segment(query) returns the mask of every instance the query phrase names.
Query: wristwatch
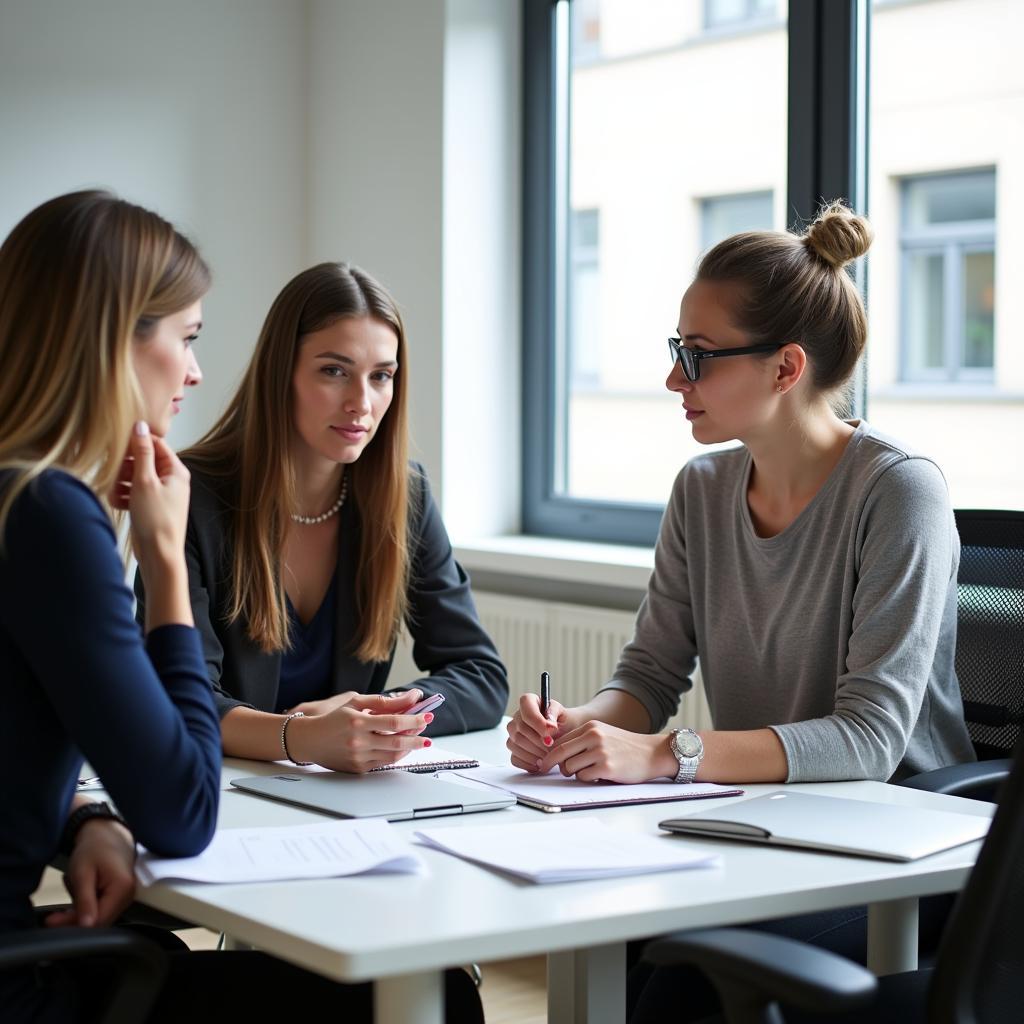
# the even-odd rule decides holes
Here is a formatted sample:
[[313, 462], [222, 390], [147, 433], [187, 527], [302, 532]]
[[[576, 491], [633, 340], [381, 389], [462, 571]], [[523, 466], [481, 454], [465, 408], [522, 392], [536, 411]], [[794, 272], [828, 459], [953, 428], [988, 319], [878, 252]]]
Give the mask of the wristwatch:
[[670, 742], [671, 749], [678, 761], [679, 767], [674, 781], [678, 783], [693, 783], [699, 766], [704, 756], [704, 747], [701, 738], [694, 730], [687, 728], [672, 730]]
[[107, 802], [89, 802], [77, 808], [68, 817], [61, 836], [58, 852], [70, 857], [74, 846], [78, 833], [85, 823], [96, 818], [101, 818], [114, 821], [128, 828], [127, 824], [121, 816], [115, 812]]

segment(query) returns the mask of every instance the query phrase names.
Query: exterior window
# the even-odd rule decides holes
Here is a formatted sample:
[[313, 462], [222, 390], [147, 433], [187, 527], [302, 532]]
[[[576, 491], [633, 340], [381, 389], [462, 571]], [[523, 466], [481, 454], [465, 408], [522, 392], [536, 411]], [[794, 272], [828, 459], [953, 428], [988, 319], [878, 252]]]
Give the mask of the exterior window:
[[741, 232], [755, 230], [770, 230], [773, 226], [773, 215], [772, 211], [773, 193], [769, 191], [705, 198], [701, 202], [701, 251], [706, 251], [726, 237]]
[[777, 13], [776, 0], [704, 0], [704, 26], [709, 29], [730, 28], [744, 28], [758, 24], [772, 21]]
[[902, 380], [909, 382], [940, 382], [975, 383], [995, 380], [995, 172], [988, 172], [941, 174], [904, 179], [901, 186], [902, 319], [903, 325]]

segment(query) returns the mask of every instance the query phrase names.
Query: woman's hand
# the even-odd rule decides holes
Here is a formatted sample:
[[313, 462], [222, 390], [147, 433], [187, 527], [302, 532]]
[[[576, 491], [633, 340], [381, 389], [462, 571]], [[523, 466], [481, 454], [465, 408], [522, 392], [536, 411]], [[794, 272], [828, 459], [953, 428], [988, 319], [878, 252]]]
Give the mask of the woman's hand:
[[550, 751], [558, 737], [575, 728], [581, 716], [578, 709], [567, 709], [556, 701], [550, 701], [547, 719], [541, 713], [540, 698], [535, 694], [529, 693], [521, 696], [517, 712], [507, 726], [509, 737], [506, 744], [512, 755], [512, 765], [530, 772], [539, 772], [538, 764]]
[[591, 720], [561, 736], [540, 761], [535, 771], [544, 774], [557, 765], [564, 776], [574, 776], [581, 781], [603, 781], [623, 783], [639, 783], [666, 777], [674, 778], [679, 765], [671, 750], [668, 734], [651, 735], [628, 731], [602, 722]]
[[310, 761], [332, 770], [359, 773], [384, 765], [395, 763], [411, 750], [430, 746], [432, 741], [419, 735], [433, 719], [433, 714], [407, 715], [400, 712], [422, 698], [420, 691], [414, 690], [393, 696], [352, 694], [347, 702], [325, 712], [295, 719], [289, 722], [287, 740], [290, 753], [295, 760]]
[[132, 545], [144, 578], [149, 570], [183, 562], [190, 489], [190, 473], [163, 439], [151, 434], [144, 421], [140, 421], [133, 430], [128, 451], [122, 465], [110, 499], [112, 506], [130, 512]]
[[379, 694], [361, 694], [354, 691], [348, 691], [320, 700], [302, 702], [289, 709], [289, 713], [301, 712], [306, 716], [315, 716], [325, 714], [344, 706], [374, 714], [389, 713], [403, 713], [405, 709], [422, 699], [422, 691], [414, 690]]
[[72, 899], [72, 908], [48, 914], [45, 922], [48, 927], [78, 926], [82, 927], [105, 926], [115, 922], [132, 901], [135, 890], [135, 846], [133, 838], [126, 828], [114, 820], [95, 818], [84, 823], [78, 833], [64, 877], [65, 885]]

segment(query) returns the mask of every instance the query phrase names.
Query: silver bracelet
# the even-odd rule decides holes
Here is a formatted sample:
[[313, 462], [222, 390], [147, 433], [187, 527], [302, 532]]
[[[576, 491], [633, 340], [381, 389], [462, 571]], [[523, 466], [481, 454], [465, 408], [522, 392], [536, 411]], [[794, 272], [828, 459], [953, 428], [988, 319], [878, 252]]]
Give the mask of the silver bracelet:
[[292, 720], [296, 718], [305, 717], [304, 712], [293, 712], [284, 719], [281, 729], [281, 746], [284, 754], [284, 758], [293, 764], [299, 766], [307, 766], [313, 764], [310, 762], [298, 761], [292, 758], [289, 752], [286, 740], [287, 727]]

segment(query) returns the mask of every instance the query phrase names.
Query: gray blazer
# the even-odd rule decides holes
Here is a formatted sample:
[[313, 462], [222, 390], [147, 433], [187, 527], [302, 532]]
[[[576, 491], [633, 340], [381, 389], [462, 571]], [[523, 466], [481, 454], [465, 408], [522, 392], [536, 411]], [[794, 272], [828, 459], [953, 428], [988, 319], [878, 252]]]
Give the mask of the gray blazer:
[[[426, 694], [443, 693], [447, 702], [437, 710], [426, 735], [445, 735], [492, 727], [499, 723], [508, 699], [507, 673], [494, 646], [480, 624], [472, 598], [468, 576], [454, 559], [451, 545], [421, 466], [410, 464], [411, 577], [407, 626], [413, 640], [413, 657], [425, 678], [401, 681], [401, 688], [418, 687]], [[281, 654], [265, 654], [247, 637], [243, 622], [228, 623], [232, 553], [231, 478], [214, 477], [189, 464], [192, 480], [186, 547], [191, 603], [220, 717], [238, 705], [269, 711], [276, 710]], [[340, 511], [334, 658], [330, 692], [378, 693], [385, 689], [394, 653], [386, 662], [360, 662], [353, 653], [357, 623], [354, 577], [361, 532], [355, 502], [347, 502]], [[139, 575], [135, 581], [139, 622], [143, 621], [145, 596]]]

